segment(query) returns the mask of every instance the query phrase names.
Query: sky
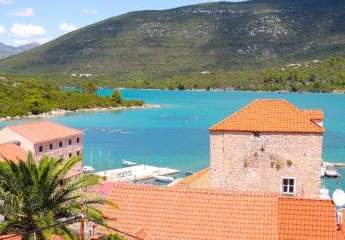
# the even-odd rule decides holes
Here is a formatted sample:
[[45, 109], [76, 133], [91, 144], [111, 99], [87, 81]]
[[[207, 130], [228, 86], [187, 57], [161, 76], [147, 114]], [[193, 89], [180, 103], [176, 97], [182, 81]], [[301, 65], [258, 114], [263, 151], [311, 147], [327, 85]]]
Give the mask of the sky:
[[155, 10], [166, 9], [193, 4], [209, 2], [217, 2], [213, 0], [31, 0], [0, 0], [0, 42], [7, 44], [16, 46], [26, 44], [31, 42], [44, 43], [69, 32], [98, 21], [132, 11], [141, 10]]

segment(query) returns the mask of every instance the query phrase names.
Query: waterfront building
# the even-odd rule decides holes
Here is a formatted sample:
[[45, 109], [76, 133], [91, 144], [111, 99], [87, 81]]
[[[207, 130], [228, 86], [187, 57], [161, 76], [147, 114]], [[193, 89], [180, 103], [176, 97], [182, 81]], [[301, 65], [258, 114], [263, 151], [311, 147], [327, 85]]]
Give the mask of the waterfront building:
[[323, 123], [323, 112], [316, 110], [302, 110], [287, 101], [288, 100], [256, 100], [241, 109], [210, 128], [210, 168], [209, 183], [211, 188], [224, 189], [236, 191], [265, 192], [277, 192], [285, 195], [314, 198], [318, 198], [320, 193], [320, 170], [322, 162], [322, 149], [324, 128]]
[[[47, 156], [66, 159], [75, 156], [82, 156], [83, 152], [83, 135], [82, 131], [48, 121], [35, 121], [33, 122], [9, 126], [0, 130], [0, 157], [12, 160], [25, 158], [27, 153], [31, 152], [35, 160], [40, 160], [43, 156]], [[70, 172], [78, 173], [82, 170], [80, 166]]]
[[278, 193], [289, 196], [320, 198], [320, 172], [322, 160], [322, 149], [324, 128], [323, 123], [323, 113], [318, 110], [301, 110], [287, 101], [278, 99], [279, 100], [256, 100], [241, 109], [210, 128], [210, 167], [202, 170], [177, 182], [174, 186], [177, 187], [226, 189], [236, 191], [271, 193]]

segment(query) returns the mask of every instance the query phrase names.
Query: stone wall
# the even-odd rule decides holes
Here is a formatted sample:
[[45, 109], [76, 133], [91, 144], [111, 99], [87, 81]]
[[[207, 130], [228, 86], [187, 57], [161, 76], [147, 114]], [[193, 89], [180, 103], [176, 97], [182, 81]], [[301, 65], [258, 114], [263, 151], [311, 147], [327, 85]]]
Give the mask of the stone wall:
[[211, 132], [210, 137], [210, 186], [214, 188], [226, 189], [238, 191], [271, 192], [281, 192], [282, 178], [295, 178], [296, 182], [296, 195], [311, 198], [318, 198], [320, 189], [320, 168], [322, 160], [322, 143], [323, 139], [322, 134], [308, 134], [298, 133], [294, 134], [274, 133], [260, 133], [259, 137], [249, 132]]

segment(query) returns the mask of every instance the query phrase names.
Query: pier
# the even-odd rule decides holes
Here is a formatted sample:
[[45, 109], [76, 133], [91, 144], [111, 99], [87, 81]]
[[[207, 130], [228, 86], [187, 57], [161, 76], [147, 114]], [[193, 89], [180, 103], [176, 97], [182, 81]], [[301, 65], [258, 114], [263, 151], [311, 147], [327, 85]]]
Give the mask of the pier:
[[325, 165], [330, 167], [341, 168], [345, 168], [345, 163], [337, 163], [333, 162], [335, 163], [331, 162], [324, 162]]
[[117, 182], [132, 182], [149, 179], [153, 178], [156, 176], [164, 176], [173, 175], [179, 173], [179, 170], [163, 167], [158, 167], [146, 165], [138, 165], [134, 166], [116, 169], [104, 171], [96, 172], [96, 174], [100, 176], [105, 178], [106, 181]]

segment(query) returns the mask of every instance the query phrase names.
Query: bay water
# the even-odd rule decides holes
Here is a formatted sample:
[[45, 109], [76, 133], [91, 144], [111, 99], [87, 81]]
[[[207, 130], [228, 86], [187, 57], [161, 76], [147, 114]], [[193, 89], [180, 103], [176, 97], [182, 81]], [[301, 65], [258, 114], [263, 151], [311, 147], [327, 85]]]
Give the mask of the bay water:
[[[86, 165], [91, 165], [98, 170], [103, 170], [121, 167], [124, 160], [153, 165], [179, 169], [183, 172], [190, 171], [196, 171], [209, 165], [209, 137], [208, 128], [215, 123], [257, 98], [275, 99], [280, 98], [286, 99], [300, 108], [313, 109], [321, 109], [325, 115], [325, 127], [323, 157], [325, 161], [334, 162], [345, 162], [345, 94], [297, 93], [252, 92], [230, 91], [180, 91], [146, 90], [122, 89], [121, 94], [126, 99], [140, 99], [149, 104], [159, 104], [161, 108], [128, 110], [117, 112], [92, 112], [76, 113], [50, 118], [50, 120], [83, 130], [85, 134], [84, 156]], [[345, 180], [341, 178], [337, 180], [325, 180], [324, 184], [331, 189], [339, 187], [345, 188]], [[100, 89], [99, 94], [105, 96], [111, 95], [112, 89]], [[0, 128], [14, 122], [0, 122]], [[340, 171], [345, 177], [345, 171]]]

